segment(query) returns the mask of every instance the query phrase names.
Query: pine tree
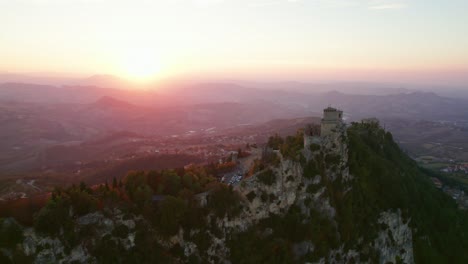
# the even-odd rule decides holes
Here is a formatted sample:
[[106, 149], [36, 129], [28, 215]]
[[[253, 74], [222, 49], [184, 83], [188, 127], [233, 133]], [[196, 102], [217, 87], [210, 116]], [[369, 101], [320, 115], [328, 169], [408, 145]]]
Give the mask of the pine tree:
[[115, 177], [113, 177], [113, 181], [112, 185], [113, 189], [117, 188], [117, 181]]

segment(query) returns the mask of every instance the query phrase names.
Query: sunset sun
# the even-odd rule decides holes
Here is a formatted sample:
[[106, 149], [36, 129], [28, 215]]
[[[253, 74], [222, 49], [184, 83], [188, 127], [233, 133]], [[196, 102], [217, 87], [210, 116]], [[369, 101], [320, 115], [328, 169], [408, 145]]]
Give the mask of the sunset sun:
[[404, 263], [413, 264], [468, 263], [468, 14], [468, 0], [66, 0], [0, 0], [0, 263], [260, 263], [283, 264], [308, 263]]
[[158, 74], [162, 71], [162, 67], [161, 62], [158, 58], [154, 51], [142, 49], [132, 49], [124, 54], [121, 64], [122, 71], [122, 75], [128, 79], [139, 82], [143, 82], [148, 81], [152, 79], [157, 78]]

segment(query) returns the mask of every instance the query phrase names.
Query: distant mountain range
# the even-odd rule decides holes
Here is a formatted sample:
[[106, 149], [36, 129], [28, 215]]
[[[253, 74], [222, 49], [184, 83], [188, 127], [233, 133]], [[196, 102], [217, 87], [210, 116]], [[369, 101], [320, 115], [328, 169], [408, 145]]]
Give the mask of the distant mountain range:
[[[444, 97], [428, 92], [417, 92], [382, 95], [347, 94], [336, 91], [315, 94], [281, 90], [270, 90], [246, 87], [229, 83], [210, 83], [174, 86], [169, 89], [162, 89], [157, 92], [140, 90], [126, 90], [88, 86], [70, 86], [62, 87], [15, 83], [0, 84], [0, 102], [16, 102], [50, 104], [88, 104], [99, 100], [104, 97], [108, 104], [120, 100], [133, 105], [161, 109], [207, 104], [235, 103], [247, 105], [273, 105], [280, 110], [297, 114], [296, 117], [307, 116], [314, 112], [319, 112], [328, 105], [333, 105], [343, 109], [352, 120], [372, 116], [380, 118], [403, 118], [458, 121], [456, 120], [467, 120], [468, 106], [468, 99], [464, 99]], [[269, 113], [264, 109], [258, 109], [257, 115], [261, 113]], [[269, 116], [274, 118], [279, 116]]]
[[47, 75], [21, 74], [4, 73], [0, 73], [0, 83], [24, 83], [45, 85], [56, 86], [96, 86], [106, 88], [126, 88], [130, 87], [131, 83], [130, 82], [116, 76], [103, 74], [99, 75], [94, 75], [86, 78], [70, 77], [51, 76]]
[[[320, 116], [323, 108], [332, 105], [343, 109], [348, 122], [359, 120], [368, 117], [376, 117], [382, 120], [406, 120], [410, 125], [420, 120], [454, 122], [468, 124], [468, 100], [444, 97], [429, 92], [416, 92], [387, 95], [369, 95], [347, 94], [336, 91], [315, 94], [290, 91], [253, 88], [227, 83], [213, 83], [173, 86], [171, 90], [150, 91], [134, 90], [136, 91], [90, 86], [73, 86], [61, 87], [45, 85], [12, 83], [0, 84], [0, 150], [0, 165], [11, 166], [20, 156], [29, 159], [36, 159], [36, 154], [53, 145], [87, 141], [121, 131], [136, 133], [146, 136], [166, 136], [182, 134], [188, 131], [205, 129], [216, 127], [218, 131], [229, 129], [236, 131], [237, 127], [247, 125], [254, 126], [276, 119], [287, 119]], [[296, 129], [297, 125], [291, 125], [292, 130]], [[22, 163], [18, 167], [28, 167]], [[269, 130], [267, 124], [263, 130]]]
[[0, 83], [24, 83], [57, 86], [92, 86], [105, 88], [122, 89], [133, 89], [166, 90], [170, 90], [178, 87], [203, 86], [207, 86], [210, 84], [235, 86], [265, 90], [279, 90], [291, 92], [311, 94], [322, 93], [334, 90], [348, 94], [371, 95], [386, 95], [424, 91], [435, 92], [440, 95], [455, 98], [459, 97], [468, 98], [468, 92], [467, 87], [460, 86], [433, 84], [435, 85], [406, 83], [396, 80], [392, 82], [358, 81], [343, 81], [339, 80], [299, 82], [301, 81], [275, 81], [261, 80], [257, 81], [235, 80], [197, 79], [193, 79], [181, 77], [154, 81], [143, 84], [129, 81], [114, 75], [106, 74], [97, 74], [87, 77], [65, 77], [55, 74], [19, 74], [4, 72], [0, 72]]

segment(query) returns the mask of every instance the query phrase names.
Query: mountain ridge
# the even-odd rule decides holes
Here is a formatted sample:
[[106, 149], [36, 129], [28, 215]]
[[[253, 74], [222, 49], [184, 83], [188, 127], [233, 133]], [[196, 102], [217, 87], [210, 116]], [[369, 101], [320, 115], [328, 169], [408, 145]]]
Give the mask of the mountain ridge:
[[[260, 159], [253, 163], [246, 178], [233, 188], [219, 184], [206, 173], [208, 168], [189, 167], [178, 171], [131, 172], [122, 180], [92, 188], [82, 185], [55, 191], [49, 204], [38, 214], [33, 237], [29, 230], [22, 239], [21, 231], [13, 231], [19, 237], [12, 248], [5, 251], [41, 262], [61, 260], [65, 262], [124, 262], [139, 258], [142, 263], [151, 263], [157, 259], [177, 263], [207, 262], [214, 263], [229, 261], [236, 263], [299, 263], [303, 262], [360, 263], [463, 263], [468, 257], [463, 249], [468, 245], [467, 213], [458, 210], [452, 200], [433, 186], [425, 172], [420, 170], [414, 162], [401, 151], [390, 133], [379, 127], [378, 123], [352, 123], [349, 128], [304, 150], [302, 132], [283, 138], [277, 136], [271, 137]], [[3, 220], [0, 230], [10, 230], [16, 224]], [[152, 192], [164, 198], [154, 207]], [[49, 224], [56, 213], [63, 220], [53, 225]], [[105, 204], [104, 208], [94, 207], [97, 198]], [[83, 233], [88, 227], [92, 232]], [[77, 234], [73, 241], [69, 236]], [[83, 241], [89, 241], [85, 248]]]

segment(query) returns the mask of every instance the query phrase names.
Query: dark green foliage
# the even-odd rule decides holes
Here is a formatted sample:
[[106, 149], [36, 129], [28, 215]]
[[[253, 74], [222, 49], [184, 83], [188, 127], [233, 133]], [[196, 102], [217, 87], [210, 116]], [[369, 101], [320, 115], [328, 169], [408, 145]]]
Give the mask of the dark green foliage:
[[272, 170], [271, 169], [267, 169], [267, 170], [263, 172], [258, 175], [257, 174], [257, 179], [262, 183], [269, 186], [273, 184], [276, 180], [276, 176]]
[[335, 165], [339, 164], [341, 158], [340, 156], [336, 154], [330, 154], [332, 153], [325, 155], [325, 162], [326, 162], [328, 166]]
[[[121, 263], [173, 263], [175, 262], [172, 256], [161, 246], [157, 240], [158, 235], [154, 231], [150, 230], [148, 226], [138, 223], [136, 227], [135, 242], [135, 247], [132, 249], [130, 257]], [[174, 257], [180, 257], [179, 255]]]
[[281, 145], [283, 144], [283, 140], [277, 133], [276, 135], [269, 138], [267, 145], [268, 147], [273, 149], [275, 150], [279, 150]]
[[127, 238], [129, 231], [128, 227], [122, 224], [121, 224], [117, 226], [116, 226], [112, 232], [112, 233], [115, 237], [122, 238]]
[[114, 239], [111, 235], [106, 235], [102, 238], [98, 240], [96, 245], [92, 249], [91, 254], [95, 256], [99, 263], [156, 263], [174, 263], [174, 260], [170, 257], [169, 252], [164, 250], [157, 240], [157, 234], [152, 231], [149, 227], [139, 222], [136, 227], [135, 242], [135, 246], [128, 250], [125, 249], [118, 239]]
[[113, 177], [112, 185], [112, 189], [113, 187], [114, 189], [118, 187], [118, 185], [117, 181], [115, 177]]
[[23, 241], [23, 235], [21, 226], [15, 221], [12, 219], [0, 219], [0, 249], [1, 247], [8, 248], [13, 248], [19, 243]]
[[39, 211], [35, 217], [34, 228], [40, 232], [49, 235], [57, 235], [62, 228], [65, 233], [71, 231], [72, 227], [72, 217], [78, 217], [94, 211], [97, 209], [97, 201], [92, 190], [83, 183], [80, 183], [79, 187], [74, 185], [69, 188], [64, 190], [57, 188], [52, 192], [52, 197], [44, 208]]
[[184, 251], [182, 247], [178, 243], [174, 245], [169, 251], [170, 254], [174, 256], [180, 257], [184, 256]]
[[317, 163], [316, 164], [315, 160], [310, 160], [306, 165], [304, 168], [304, 170], [303, 174], [305, 178], [309, 178], [310, 179], [314, 177], [314, 176], [319, 174], [320, 172], [318, 168]]
[[[219, 217], [232, 217], [238, 215], [241, 209], [241, 201], [238, 193], [228, 186], [218, 183], [215, 178], [207, 173], [213, 169], [195, 166], [188, 169], [142, 172], [131, 172], [125, 177], [123, 182], [114, 179], [111, 186], [104, 184], [92, 189], [83, 183], [64, 189], [56, 188], [52, 193], [51, 198], [45, 207], [41, 209], [35, 217], [34, 227], [38, 233], [58, 238], [63, 242], [65, 254], [70, 254], [71, 250], [79, 244], [85, 245], [91, 254], [95, 256], [99, 263], [173, 263], [172, 255], [183, 262], [190, 261], [176, 248], [168, 250], [160, 246], [158, 240], [176, 234], [180, 228], [184, 228], [186, 237], [190, 235], [190, 230], [200, 229], [199, 247], [207, 249], [211, 244], [211, 239], [203, 230], [208, 230], [215, 236], [221, 237], [224, 232], [213, 223], [207, 227], [207, 215], [213, 213]], [[140, 215], [144, 217], [147, 224], [137, 224], [136, 230], [130, 230], [124, 225], [117, 225], [111, 234], [96, 240], [97, 230], [93, 224], [76, 226], [76, 219], [83, 215], [106, 208], [100, 212], [107, 217], [112, 217], [112, 212], [105, 207], [116, 208], [124, 212], [124, 219], [134, 219], [129, 215]], [[22, 231], [10, 226], [5, 230], [0, 229], [0, 248], [15, 248], [16, 244], [22, 240]], [[135, 247], [126, 250], [119, 239], [126, 239], [130, 232], [136, 232]], [[204, 208], [200, 207], [195, 195], [208, 189], [208, 206]], [[21, 250], [15, 250], [10, 257], [16, 263], [30, 263], [29, 258], [21, 254]], [[152, 194], [160, 194], [164, 198], [156, 202], [152, 202]], [[206, 258], [199, 260], [204, 262]], [[0, 226], [4, 224], [3, 219]], [[39, 246], [38, 252], [42, 250]]]
[[95, 255], [100, 264], [101, 263], [121, 263], [120, 260], [122, 257], [122, 252], [124, 252], [124, 248], [120, 244], [118, 241], [112, 240], [110, 235], [106, 235], [101, 239], [99, 240], [92, 253]]
[[226, 214], [230, 217], [234, 217], [238, 215], [241, 211], [241, 204], [239, 194], [233, 190], [231, 186], [220, 185], [215, 189], [211, 193], [208, 200], [208, 208], [212, 210], [219, 217], [224, 217]]
[[37, 231], [44, 234], [49, 235], [54, 235], [58, 234], [61, 228], [71, 229], [71, 218], [69, 214], [70, 206], [70, 202], [64, 197], [57, 197], [54, 199], [50, 200], [46, 206], [39, 211], [35, 218], [34, 226]]
[[[19, 263], [26, 264], [30, 263], [34, 263], [33, 260], [32, 256], [26, 256], [24, 252], [20, 248], [16, 248], [12, 253], [12, 260], [14, 260], [10, 263], [14, 263], [14, 264]], [[0, 262], [0, 263], [4, 263], [2, 262]], [[5, 262], [8, 263], [9, 263], [9, 262]], [[0, 258], [1, 260], [1, 256]]]
[[186, 203], [182, 199], [170, 196], [168, 196], [161, 202], [159, 206], [158, 223], [157, 227], [161, 233], [168, 236], [175, 235], [178, 231], [182, 220], [184, 215], [187, 210]]
[[209, 210], [193, 205], [189, 206], [188, 206], [186, 211], [181, 221], [181, 224], [185, 231], [184, 236], [188, 232], [193, 229], [201, 229], [206, 227], [206, 223], [205, 218]]
[[[332, 223], [329, 219], [322, 217], [319, 213], [312, 210], [312, 216], [309, 221], [303, 223], [304, 216], [300, 213], [299, 209], [293, 206], [284, 216], [271, 215], [269, 218], [263, 220], [258, 224], [250, 228], [245, 232], [234, 234], [231, 239], [227, 243], [231, 250], [231, 260], [235, 263], [301, 263], [306, 261], [298, 261], [292, 253], [292, 245], [295, 243], [310, 240], [316, 247], [315, 254], [318, 256], [313, 259], [317, 260], [319, 255], [326, 256], [331, 249], [338, 246], [337, 233]], [[270, 236], [265, 236], [264, 230], [269, 229], [274, 231]]]
[[3, 263], [8, 264], [13, 263], [8, 256], [4, 255], [4, 254], [1, 250], [0, 253], [0, 263]]
[[162, 195], [168, 195], [177, 196], [182, 190], [186, 189], [195, 194], [205, 191], [212, 188], [211, 184], [215, 183], [217, 179], [213, 176], [219, 169], [213, 164], [206, 167], [198, 167], [194, 166], [187, 169], [155, 171], [151, 171], [144, 173], [146, 180], [145, 182], [150, 186], [154, 193]]
[[81, 216], [89, 213], [96, 209], [96, 199], [92, 197], [90, 193], [91, 191], [88, 189], [84, 188], [84, 190], [81, 185], [80, 189], [70, 189], [68, 193], [69, 198], [75, 214], [78, 216]]
[[321, 187], [322, 189], [322, 186], [317, 184], [309, 184], [308, 186], [307, 184], [306, 192], [311, 193], [309, 194], [313, 194], [316, 193]]
[[147, 175], [143, 172], [131, 172], [125, 177], [124, 186], [125, 184], [125, 189], [127, 193], [131, 200], [141, 207], [150, 202], [151, 200], [152, 192], [150, 188], [147, 183]]
[[79, 230], [78, 237], [81, 239], [88, 239], [93, 237], [96, 233], [95, 226], [91, 224], [90, 224], [82, 226]]
[[352, 244], [361, 236], [367, 241], [373, 240], [380, 227], [368, 224], [376, 222], [379, 213], [385, 210], [400, 208], [405, 218], [411, 218], [411, 225], [415, 231], [413, 235], [415, 262], [420, 263], [468, 263], [468, 255], [465, 250], [468, 246], [468, 217], [466, 213], [458, 210], [453, 200], [435, 188], [423, 171], [417, 167], [416, 163], [404, 154], [393, 140], [391, 134], [380, 128], [375, 124], [355, 124], [348, 129], [349, 143], [349, 160], [350, 172], [357, 177], [353, 184], [353, 191], [343, 197], [334, 193], [332, 195], [337, 205], [337, 214], [342, 238]]
[[251, 264], [264, 263], [277, 263], [279, 264], [294, 263], [294, 256], [290, 245], [286, 240], [280, 239], [271, 239], [263, 238], [260, 236], [246, 232], [241, 234], [234, 235], [233, 238], [228, 245], [231, 249], [231, 259], [233, 263]]
[[300, 152], [303, 150], [304, 146], [303, 133], [300, 129], [296, 134], [295, 136], [289, 136], [285, 138], [284, 142], [280, 147], [281, 154], [282, 154], [284, 158], [289, 159], [296, 161], [301, 161], [302, 154]]
[[254, 201], [252, 200], [255, 199], [256, 196], [254, 191], [249, 192], [246, 196], [247, 198], [250, 202]]
[[199, 232], [198, 232], [192, 236], [193, 242], [198, 246], [202, 253], [203, 252], [204, 252], [210, 247], [211, 243], [211, 238], [209, 234], [203, 230]]
[[310, 147], [309, 147], [312, 152], [320, 150], [320, 148], [321, 148], [319, 144], [312, 143], [311, 145], [310, 143]]
[[302, 151], [304, 147], [303, 130], [298, 130], [295, 136], [288, 136], [284, 139], [279, 136], [278, 134], [269, 138], [267, 146], [275, 150], [280, 150], [280, 151], [284, 158], [289, 159], [296, 161], [302, 161], [303, 157], [301, 153], [301, 149]]

